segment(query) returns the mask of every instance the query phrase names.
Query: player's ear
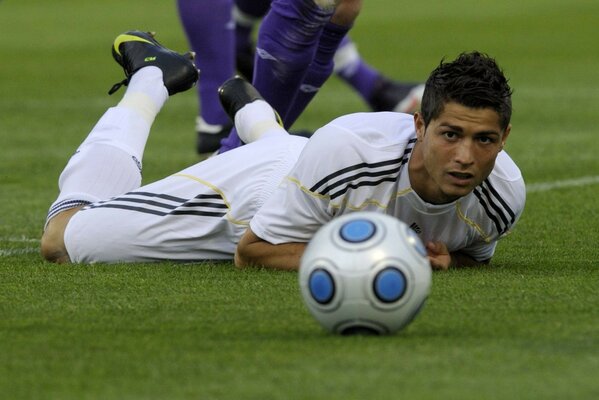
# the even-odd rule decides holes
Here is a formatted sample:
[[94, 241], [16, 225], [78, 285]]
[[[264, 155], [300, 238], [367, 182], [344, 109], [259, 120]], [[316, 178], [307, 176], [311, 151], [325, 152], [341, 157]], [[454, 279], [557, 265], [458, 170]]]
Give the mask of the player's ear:
[[418, 141], [422, 141], [423, 138], [425, 133], [425, 125], [424, 120], [421, 113], [419, 112], [415, 112], [414, 115], [414, 122]]
[[511, 131], [511, 124], [508, 124], [508, 125], [503, 133], [501, 140], [501, 149], [502, 147], [502, 150], [505, 145], [507, 139]]

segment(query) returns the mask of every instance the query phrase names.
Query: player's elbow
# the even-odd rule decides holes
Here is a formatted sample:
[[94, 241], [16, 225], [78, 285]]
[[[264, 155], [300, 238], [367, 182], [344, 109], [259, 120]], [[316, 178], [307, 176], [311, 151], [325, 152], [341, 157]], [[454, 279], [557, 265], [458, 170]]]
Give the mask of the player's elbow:
[[251, 229], [248, 229], [241, 238], [236, 248], [234, 259], [235, 266], [240, 268], [252, 266], [261, 266], [265, 253], [268, 254], [268, 250], [264, 248], [269, 244], [253, 233]]
[[244, 246], [241, 244], [237, 246], [234, 256], [234, 265], [239, 268], [244, 268], [253, 265], [250, 260], [252, 260], [251, 259], [248, 254], [246, 246]]

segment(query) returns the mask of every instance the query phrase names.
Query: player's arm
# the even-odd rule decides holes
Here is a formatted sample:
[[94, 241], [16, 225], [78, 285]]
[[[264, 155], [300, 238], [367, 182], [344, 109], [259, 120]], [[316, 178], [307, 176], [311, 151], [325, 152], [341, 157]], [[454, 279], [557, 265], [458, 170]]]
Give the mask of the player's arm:
[[306, 247], [307, 243], [292, 243], [272, 244], [260, 238], [249, 228], [240, 239], [237, 247], [234, 259], [236, 267], [260, 266], [264, 267], [288, 270], [298, 270], [300, 263], [300, 259]]
[[489, 264], [490, 258], [482, 261], [476, 260], [467, 254], [461, 251], [449, 252], [446, 245], [442, 242], [428, 242], [426, 246], [431, 267], [436, 270], [446, 270], [451, 267], [467, 267], [484, 265]]

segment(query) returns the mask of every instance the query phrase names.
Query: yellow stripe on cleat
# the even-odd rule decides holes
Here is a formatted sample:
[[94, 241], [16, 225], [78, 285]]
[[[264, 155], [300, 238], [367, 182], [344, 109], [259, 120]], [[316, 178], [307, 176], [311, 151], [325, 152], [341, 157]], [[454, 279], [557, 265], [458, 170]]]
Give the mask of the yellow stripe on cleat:
[[144, 42], [151, 44], [155, 44], [154, 43], [148, 40], [135, 35], [121, 34], [115, 39], [114, 44], [114, 48], [115, 52], [119, 55], [121, 55], [119, 49], [120, 45], [125, 42], [133, 41], [137, 41]]
[[284, 124], [282, 119], [277, 111], [273, 109], [273, 111], [274, 111], [277, 124], [281, 127], [284, 128]]

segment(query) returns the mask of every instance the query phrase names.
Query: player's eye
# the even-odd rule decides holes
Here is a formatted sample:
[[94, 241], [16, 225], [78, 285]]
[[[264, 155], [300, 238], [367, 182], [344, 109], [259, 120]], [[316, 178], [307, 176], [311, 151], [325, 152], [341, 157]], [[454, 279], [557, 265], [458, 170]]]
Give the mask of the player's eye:
[[456, 132], [452, 131], [444, 131], [446, 132], [442, 132], [442, 134], [446, 139], [450, 140], [454, 140], [458, 138], [458, 134]]
[[498, 142], [496, 141], [498, 140], [494, 138], [489, 136], [481, 136], [477, 139], [483, 144], [490, 144]]

